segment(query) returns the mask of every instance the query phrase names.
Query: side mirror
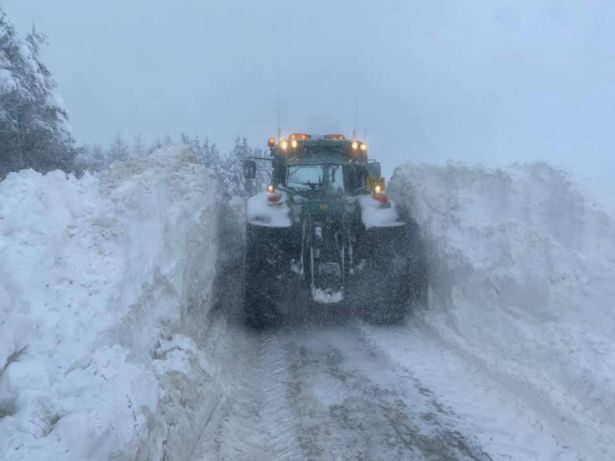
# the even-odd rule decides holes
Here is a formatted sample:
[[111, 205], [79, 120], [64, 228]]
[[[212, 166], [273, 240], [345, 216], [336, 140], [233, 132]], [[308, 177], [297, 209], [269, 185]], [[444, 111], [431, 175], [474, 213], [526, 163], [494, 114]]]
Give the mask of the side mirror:
[[378, 162], [371, 162], [367, 164], [368, 177], [371, 178], [380, 178], [381, 176], [381, 164]]
[[243, 163], [243, 173], [245, 178], [248, 179], [254, 179], [256, 176], [256, 162], [253, 160], [245, 160]]

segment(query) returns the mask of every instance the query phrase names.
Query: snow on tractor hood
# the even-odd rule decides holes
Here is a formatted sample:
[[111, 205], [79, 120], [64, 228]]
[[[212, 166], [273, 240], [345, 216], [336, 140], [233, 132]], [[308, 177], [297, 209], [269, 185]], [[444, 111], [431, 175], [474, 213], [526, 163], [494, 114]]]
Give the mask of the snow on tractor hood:
[[370, 195], [366, 195], [359, 198], [359, 202], [361, 209], [361, 213], [362, 221], [366, 228], [389, 227], [394, 227], [403, 226], [405, 223], [400, 220], [396, 204], [390, 201], [385, 205], [375, 199]]
[[287, 204], [287, 193], [280, 190], [275, 193], [282, 195], [278, 202], [273, 203], [269, 201], [269, 192], [263, 192], [248, 198], [246, 205], [247, 219], [250, 224], [261, 226], [282, 228], [292, 226], [292, 221], [290, 215], [290, 209]]

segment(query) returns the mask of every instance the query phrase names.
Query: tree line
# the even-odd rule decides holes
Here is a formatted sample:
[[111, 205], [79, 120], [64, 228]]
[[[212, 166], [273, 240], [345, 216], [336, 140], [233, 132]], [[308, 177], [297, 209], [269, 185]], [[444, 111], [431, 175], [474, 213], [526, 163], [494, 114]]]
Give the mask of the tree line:
[[216, 174], [226, 191], [231, 195], [245, 196], [264, 189], [265, 185], [270, 181], [271, 164], [267, 162], [258, 162], [257, 175], [256, 180], [246, 181], [243, 175], [243, 162], [252, 157], [263, 157], [267, 156], [265, 149], [250, 146], [246, 138], [236, 137], [232, 147], [228, 152], [223, 153], [214, 142], [210, 141], [208, 137], [203, 138], [182, 134], [180, 139], [176, 140], [168, 135], [158, 139], [150, 144], [146, 144], [138, 134], [130, 143], [119, 135], [106, 147], [98, 145], [79, 147], [75, 160], [75, 171], [80, 172], [88, 171], [93, 172], [103, 170], [114, 162], [142, 158], [158, 150], [174, 145], [182, 145], [189, 149], [195, 154], [199, 161]]
[[[68, 116], [57, 94], [57, 85], [48, 69], [40, 59], [40, 48], [48, 42], [35, 28], [23, 38], [19, 36], [5, 12], [0, 7], [0, 181], [10, 172], [30, 168], [43, 172], [57, 169], [78, 174], [88, 171], [100, 171], [113, 162], [142, 157], [175, 141], [167, 136], [147, 145], [139, 135], [128, 143], [119, 135], [107, 146], [77, 146], [70, 130]], [[263, 156], [263, 150], [249, 146], [245, 138], [237, 138], [231, 150], [224, 155], [209, 139], [182, 135], [180, 142], [190, 147], [201, 161], [218, 175], [228, 193], [235, 195], [245, 195], [253, 192], [268, 181], [267, 167], [260, 168], [256, 182], [245, 182], [242, 172], [243, 161], [251, 156]]]

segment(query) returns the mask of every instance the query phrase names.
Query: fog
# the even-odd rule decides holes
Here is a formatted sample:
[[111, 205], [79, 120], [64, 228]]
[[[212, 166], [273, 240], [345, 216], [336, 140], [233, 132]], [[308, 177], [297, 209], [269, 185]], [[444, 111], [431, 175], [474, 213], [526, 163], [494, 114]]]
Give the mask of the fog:
[[384, 161], [386, 173], [405, 159], [426, 162], [465, 161], [493, 165], [532, 160], [547, 160], [607, 186], [615, 166], [612, 146], [615, 139], [615, 4], [597, 0], [548, 0], [400, 1], [290, 2], [279, 0], [248, 1], [150, 0], [87, 2], [80, 0], [5, 0], [1, 3], [21, 32], [27, 32], [33, 23], [50, 39], [43, 57], [57, 79], [78, 142], [107, 144], [119, 133], [129, 139], [139, 132], [148, 141], [169, 133], [208, 136], [226, 150], [236, 135], [246, 136], [251, 144], [265, 144], [266, 137], [275, 133], [279, 121], [283, 131], [342, 132], [350, 134], [355, 124], [368, 141], [372, 155]]

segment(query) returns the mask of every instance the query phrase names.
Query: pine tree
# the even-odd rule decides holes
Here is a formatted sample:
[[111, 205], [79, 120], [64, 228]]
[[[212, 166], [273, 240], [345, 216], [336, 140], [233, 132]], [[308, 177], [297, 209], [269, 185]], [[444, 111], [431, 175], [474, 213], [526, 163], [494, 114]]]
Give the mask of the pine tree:
[[257, 162], [257, 177], [253, 180], [245, 179], [243, 173], [243, 161], [253, 157], [267, 157], [264, 150], [257, 148], [251, 148], [248, 144], [246, 138], [236, 137], [232, 150], [226, 155], [222, 157], [215, 143], [211, 143], [207, 136], [202, 143], [198, 137], [193, 138], [185, 134], [181, 134], [181, 142], [192, 150], [206, 167], [216, 174], [223, 186], [226, 193], [232, 196], [248, 196], [264, 189], [271, 179], [271, 164], [267, 162]]
[[0, 178], [10, 171], [26, 168], [32, 168], [42, 171], [56, 169], [73, 170], [77, 151], [68, 127], [68, 118], [66, 112], [59, 103], [55, 93], [56, 85], [49, 71], [39, 59], [40, 47], [46, 43], [46, 38], [34, 29], [25, 39], [20, 39], [5, 13], [0, 8]]
[[147, 152], [143, 139], [142, 135], [139, 133], [134, 137], [132, 149], [132, 155], [138, 158], [145, 156]]
[[223, 179], [225, 187], [229, 194], [234, 195], [243, 196], [247, 195], [246, 181], [243, 176], [242, 165], [243, 160], [247, 159], [249, 155], [248, 152], [249, 150], [246, 139], [237, 137], [233, 148], [225, 158], [223, 163], [224, 171], [224, 175]]
[[223, 172], [224, 168], [221, 161], [220, 153], [215, 144], [210, 145], [209, 138], [206, 138], [202, 144], [199, 137], [192, 138], [185, 134], [181, 134], [181, 142], [192, 150], [196, 154], [198, 159], [208, 168], [217, 174], [224, 176]]
[[75, 160], [76, 170], [79, 175], [87, 171], [93, 172], [95, 171], [99, 171], [108, 166], [108, 156], [104, 149], [99, 145], [92, 146], [82, 146], [77, 149], [77, 155]]
[[122, 138], [121, 134], [118, 134], [112, 143], [109, 149], [108, 158], [109, 163], [117, 161], [122, 161], [128, 159], [129, 155], [129, 150], [127, 145]]
[[223, 168], [221, 154], [217, 147], [215, 143], [210, 144], [209, 140], [206, 136], [203, 146], [203, 150], [204, 164], [213, 171], [218, 174], [222, 174]]

